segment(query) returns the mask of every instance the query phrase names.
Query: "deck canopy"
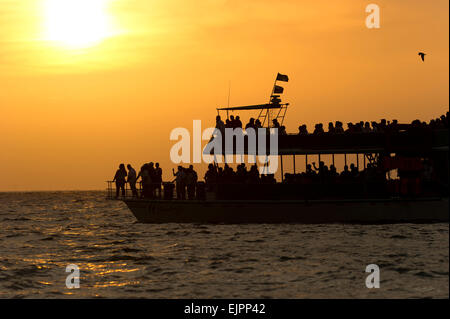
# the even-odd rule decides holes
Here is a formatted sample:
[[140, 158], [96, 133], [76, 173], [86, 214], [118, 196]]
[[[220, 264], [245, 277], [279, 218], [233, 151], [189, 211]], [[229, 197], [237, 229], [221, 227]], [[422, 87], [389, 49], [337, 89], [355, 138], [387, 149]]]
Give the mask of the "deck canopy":
[[218, 111], [229, 111], [248, 110], [252, 110], [271, 109], [279, 109], [284, 106], [288, 106], [289, 104], [290, 103], [280, 104], [267, 103], [265, 104], [259, 104], [255, 105], [243, 106], [231, 107], [217, 108]]

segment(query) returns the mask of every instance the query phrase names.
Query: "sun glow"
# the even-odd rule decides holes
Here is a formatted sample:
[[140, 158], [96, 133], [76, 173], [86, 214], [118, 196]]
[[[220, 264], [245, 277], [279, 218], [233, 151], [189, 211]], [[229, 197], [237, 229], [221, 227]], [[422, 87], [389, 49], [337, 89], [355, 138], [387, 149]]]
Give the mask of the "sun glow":
[[111, 18], [107, 11], [108, 0], [45, 0], [44, 8], [45, 12], [45, 40], [55, 42], [66, 47], [76, 49], [90, 47], [95, 45], [114, 34]]

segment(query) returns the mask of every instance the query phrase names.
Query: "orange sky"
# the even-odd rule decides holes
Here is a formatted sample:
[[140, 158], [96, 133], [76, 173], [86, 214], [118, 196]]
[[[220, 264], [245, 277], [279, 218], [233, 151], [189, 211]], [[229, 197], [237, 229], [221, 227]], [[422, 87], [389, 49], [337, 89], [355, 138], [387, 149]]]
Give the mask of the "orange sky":
[[[416, 0], [376, 1], [265, 0], [0, 0], [0, 174], [0, 190], [44, 190], [103, 189], [105, 180], [111, 179], [119, 162], [130, 163], [137, 169], [144, 162], [159, 161], [165, 171], [165, 179], [169, 178], [172, 165], [168, 152], [174, 143], [169, 140], [170, 131], [177, 127], [192, 128], [192, 119], [201, 119], [204, 127], [214, 125], [215, 107], [227, 105], [228, 84], [231, 80], [231, 105], [266, 103], [277, 71], [289, 75], [291, 81], [285, 85], [284, 101], [291, 103], [285, 124], [289, 132], [296, 132], [299, 123], [306, 123], [310, 129], [317, 122], [393, 119], [406, 123], [416, 118], [428, 121], [449, 110], [449, 6], [447, 0], [420, 1]], [[374, 2], [381, 7], [381, 29], [367, 29], [365, 6]], [[421, 62], [417, 53], [421, 50], [427, 53], [425, 64]], [[255, 114], [242, 114], [244, 121]], [[69, 9], [54, 1], [64, 1]]]

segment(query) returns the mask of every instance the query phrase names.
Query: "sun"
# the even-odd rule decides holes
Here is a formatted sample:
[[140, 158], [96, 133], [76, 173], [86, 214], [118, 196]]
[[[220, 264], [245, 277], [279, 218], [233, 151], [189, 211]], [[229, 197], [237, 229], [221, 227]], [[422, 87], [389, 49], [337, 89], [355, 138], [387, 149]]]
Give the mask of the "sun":
[[76, 49], [84, 48], [93, 46], [112, 35], [113, 31], [109, 15], [107, 11], [108, 0], [45, 0], [44, 7], [45, 40], [55, 42], [66, 47]]

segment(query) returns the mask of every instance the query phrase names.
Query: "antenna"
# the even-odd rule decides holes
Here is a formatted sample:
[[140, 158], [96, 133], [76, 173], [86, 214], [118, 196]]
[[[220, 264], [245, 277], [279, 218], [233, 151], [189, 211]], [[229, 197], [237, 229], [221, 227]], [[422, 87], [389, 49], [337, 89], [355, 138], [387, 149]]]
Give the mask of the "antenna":
[[230, 100], [231, 88], [231, 80], [229, 80], [229, 85], [228, 100], [228, 108], [230, 104]]

